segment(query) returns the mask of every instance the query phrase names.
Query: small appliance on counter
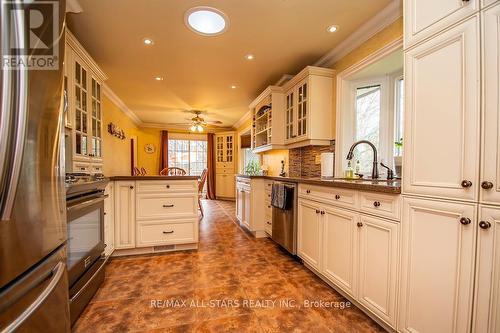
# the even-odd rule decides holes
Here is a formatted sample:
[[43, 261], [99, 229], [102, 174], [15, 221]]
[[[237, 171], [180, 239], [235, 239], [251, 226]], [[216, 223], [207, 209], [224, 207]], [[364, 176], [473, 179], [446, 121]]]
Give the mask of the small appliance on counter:
[[334, 154], [333, 152], [330, 152], [326, 153], [322, 153], [321, 156], [321, 178], [329, 178], [334, 176]]
[[99, 287], [104, 282], [104, 269], [107, 259], [104, 255], [105, 244], [104, 239], [104, 201], [107, 196], [103, 193], [109, 180], [101, 174], [92, 175], [79, 173], [66, 174], [66, 189], [68, 244], [68, 257], [67, 261], [69, 280], [69, 300], [71, 324], [74, 324]]

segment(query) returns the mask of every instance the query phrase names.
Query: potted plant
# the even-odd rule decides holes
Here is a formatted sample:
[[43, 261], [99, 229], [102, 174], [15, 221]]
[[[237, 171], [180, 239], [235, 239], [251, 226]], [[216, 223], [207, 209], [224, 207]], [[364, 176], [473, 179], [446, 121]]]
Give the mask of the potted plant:
[[252, 159], [247, 164], [245, 168], [245, 174], [253, 176], [258, 175], [260, 175], [260, 166], [258, 162], [256, 160]]
[[394, 165], [397, 176], [401, 176], [402, 164], [402, 158], [403, 138], [400, 138], [398, 141], [394, 142], [396, 150], [397, 156], [395, 154], [394, 159]]

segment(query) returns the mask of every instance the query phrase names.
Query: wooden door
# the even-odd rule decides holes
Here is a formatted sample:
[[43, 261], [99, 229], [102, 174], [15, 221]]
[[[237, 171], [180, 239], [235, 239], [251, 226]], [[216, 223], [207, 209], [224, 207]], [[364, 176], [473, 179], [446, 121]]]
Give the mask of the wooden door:
[[396, 310], [399, 261], [399, 223], [378, 218], [361, 215], [359, 222], [361, 223], [358, 227], [359, 237], [359, 259], [358, 272], [359, 278], [358, 297], [358, 301], [391, 326], [396, 328]]
[[480, 51], [478, 18], [476, 16], [405, 53], [405, 116], [403, 188], [404, 194], [412, 194], [454, 199], [477, 200], [479, 172], [480, 105], [479, 101]]
[[491, 7], [483, 12], [482, 16], [483, 32], [483, 43], [482, 43], [483, 55], [483, 129], [481, 173], [481, 187], [480, 192], [481, 202], [491, 204], [500, 204], [500, 98], [500, 53], [499, 49], [500, 45], [500, 1], [495, 6]]
[[320, 271], [321, 255], [321, 217], [320, 213], [321, 209], [320, 205], [311, 201], [299, 199], [298, 206], [298, 222], [297, 255], [313, 268]]
[[475, 218], [477, 209], [474, 204], [450, 202], [411, 198], [404, 198], [403, 202], [402, 237], [402, 270], [399, 309], [399, 331], [410, 333], [462, 333], [469, 332], [471, 323], [473, 283], [475, 255], [477, 222]]
[[469, 0], [465, 1], [455, 0], [405, 0], [404, 9], [404, 46], [407, 48], [426, 38], [431, 36], [458, 22], [462, 19], [479, 10], [479, 0]]
[[135, 181], [117, 181], [115, 184], [115, 196], [114, 200], [115, 208], [115, 248], [120, 249], [135, 248], [135, 221], [136, 217], [135, 210]]
[[323, 238], [322, 242], [323, 266], [322, 273], [332, 282], [347, 293], [356, 298], [356, 281], [357, 271], [356, 267], [357, 259], [357, 224], [359, 221], [359, 213], [332, 207], [324, 208], [325, 213], [324, 216], [322, 234]]

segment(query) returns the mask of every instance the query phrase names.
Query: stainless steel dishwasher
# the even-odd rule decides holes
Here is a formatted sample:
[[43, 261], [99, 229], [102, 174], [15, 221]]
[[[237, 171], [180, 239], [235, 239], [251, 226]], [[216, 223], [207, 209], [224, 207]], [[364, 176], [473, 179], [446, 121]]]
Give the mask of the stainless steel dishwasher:
[[284, 184], [288, 191], [287, 197], [291, 200], [287, 202], [286, 209], [282, 209], [274, 207], [272, 209], [272, 239], [284, 248], [289, 252], [294, 255], [296, 254], [297, 246], [297, 184], [286, 182], [276, 181], [272, 184]]

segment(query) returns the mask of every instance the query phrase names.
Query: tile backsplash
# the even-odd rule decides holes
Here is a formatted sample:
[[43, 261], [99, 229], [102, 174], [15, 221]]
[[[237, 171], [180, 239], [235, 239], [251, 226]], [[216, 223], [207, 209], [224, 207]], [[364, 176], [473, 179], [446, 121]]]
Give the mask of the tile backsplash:
[[335, 142], [333, 139], [330, 146], [308, 146], [299, 148], [289, 149], [289, 177], [321, 177], [321, 163], [316, 163], [316, 158], [325, 152], [335, 152]]

